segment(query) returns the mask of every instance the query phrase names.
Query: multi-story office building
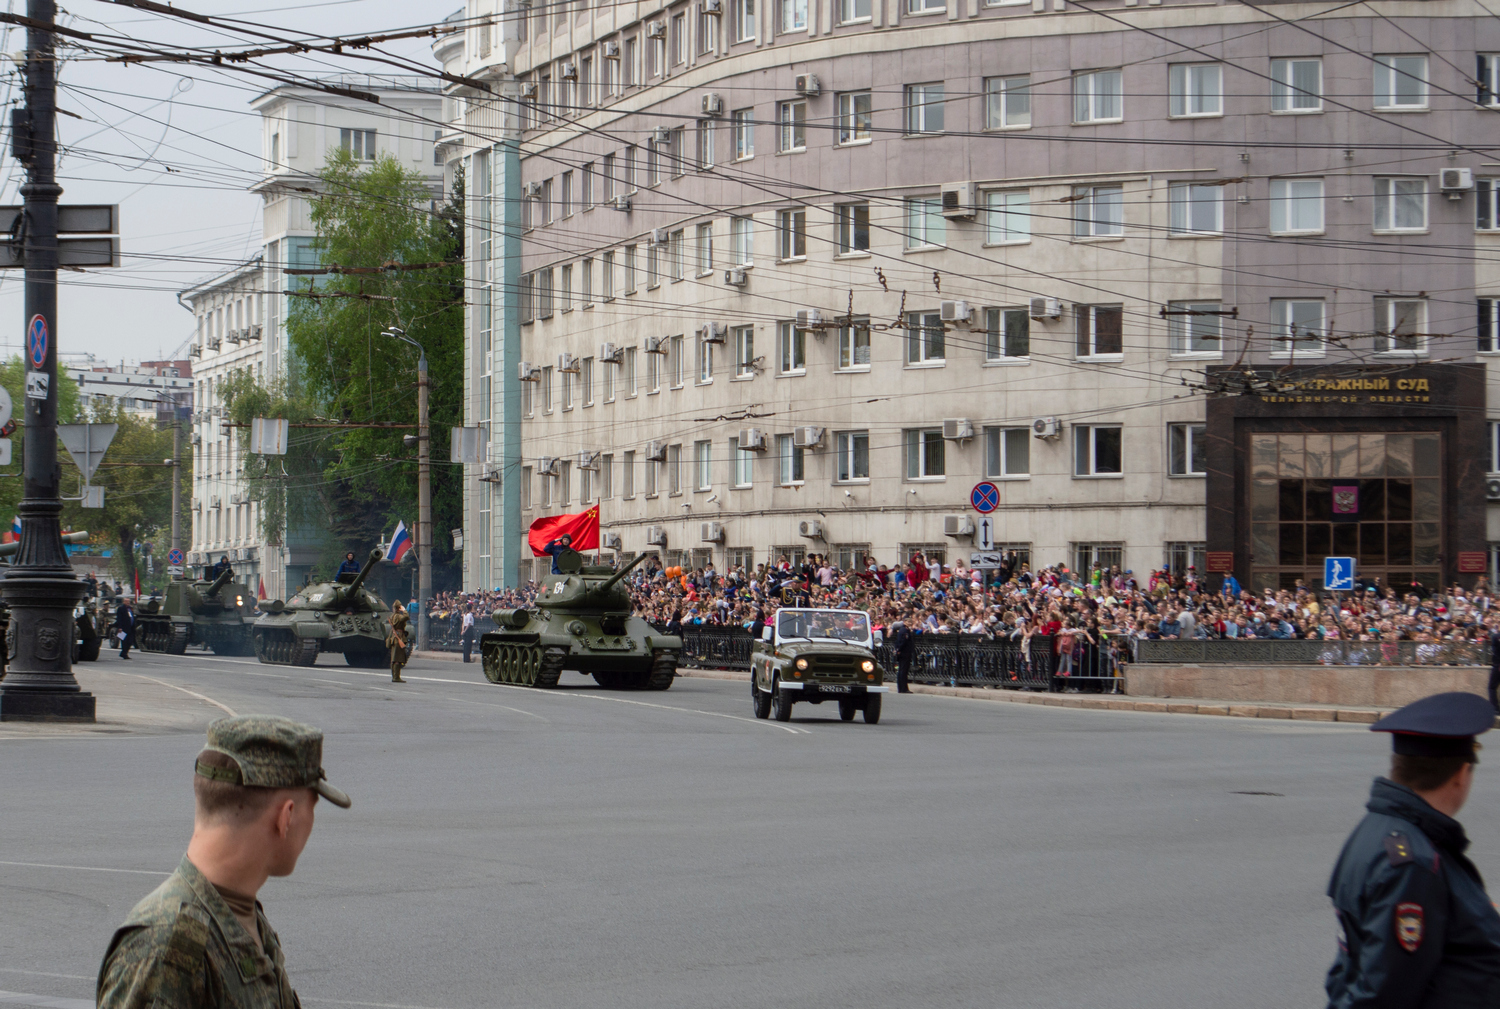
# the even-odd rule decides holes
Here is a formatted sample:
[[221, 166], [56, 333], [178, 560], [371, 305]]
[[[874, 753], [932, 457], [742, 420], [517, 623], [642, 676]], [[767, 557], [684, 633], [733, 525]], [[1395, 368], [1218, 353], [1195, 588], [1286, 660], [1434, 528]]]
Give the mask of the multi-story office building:
[[1500, 470], [1499, 426], [1486, 429], [1488, 369], [1500, 347], [1500, 187], [1487, 140], [1499, 103], [1500, 20], [1466, 0], [1339, 10], [1306, 21], [1307, 5], [945, 0], [698, 0], [689, 4], [527, 5], [510, 62], [521, 95], [520, 472], [521, 521], [600, 501], [607, 541], [679, 562], [747, 565], [817, 552], [896, 565], [917, 549], [949, 561], [970, 555], [984, 534], [969, 493], [982, 480], [1000, 488], [988, 540], [1042, 563], [1231, 568], [1250, 586], [1320, 580], [1326, 554], [1357, 556], [1362, 574], [1430, 584], [1482, 569], [1498, 516], [1487, 518], [1484, 472]]

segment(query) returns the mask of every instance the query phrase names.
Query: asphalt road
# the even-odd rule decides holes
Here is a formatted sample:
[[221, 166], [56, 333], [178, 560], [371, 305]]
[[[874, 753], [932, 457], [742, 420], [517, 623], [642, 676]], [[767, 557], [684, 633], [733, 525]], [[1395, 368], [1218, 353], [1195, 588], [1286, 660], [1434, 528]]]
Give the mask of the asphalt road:
[[[325, 728], [328, 775], [355, 799], [349, 812], [324, 804], [296, 875], [269, 883], [260, 896], [284, 942], [294, 983], [309, 1007], [950, 1007], [1301, 1007], [1320, 1004], [1322, 976], [1334, 952], [1334, 920], [1323, 892], [1333, 860], [1385, 758], [1384, 740], [1359, 726], [1043, 708], [926, 696], [888, 697], [881, 724], [839, 723], [835, 705], [798, 706], [791, 725], [754, 721], [745, 683], [683, 678], [667, 694], [604, 693], [572, 673], [555, 692], [487, 685], [475, 665], [419, 660], [407, 686], [329, 662], [306, 671], [203, 656], [120, 660], [109, 654], [85, 673], [96, 692], [157, 691], [165, 717], [88, 733], [0, 734], [0, 991], [61, 998], [64, 1009], [91, 998], [99, 959], [115, 926], [179, 860], [191, 829], [191, 762], [216, 708], [284, 714]], [[1480, 869], [1500, 880], [1500, 773], [1482, 767], [1465, 819]]]

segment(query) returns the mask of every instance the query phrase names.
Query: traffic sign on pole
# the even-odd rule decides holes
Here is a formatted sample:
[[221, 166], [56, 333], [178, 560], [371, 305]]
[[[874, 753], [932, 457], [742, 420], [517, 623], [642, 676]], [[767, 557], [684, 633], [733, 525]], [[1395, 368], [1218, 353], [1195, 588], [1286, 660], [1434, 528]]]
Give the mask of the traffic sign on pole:
[[986, 515], [994, 511], [1000, 504], [1000, 495], [999, 488], [993, 482], [985, 481], [975, 485], [972, 490], [970, 498], [972, 508], [982, 515]]
[[168, 564], [173, 567], [180, 567], [184, 561], [183, 551], [178, 548], [172, 548], [168, 554]]
[[979, 551], [994, 551], [994, 527], [997, 521], [987, 514], [981, 517], [978, 523], [975, 544]]

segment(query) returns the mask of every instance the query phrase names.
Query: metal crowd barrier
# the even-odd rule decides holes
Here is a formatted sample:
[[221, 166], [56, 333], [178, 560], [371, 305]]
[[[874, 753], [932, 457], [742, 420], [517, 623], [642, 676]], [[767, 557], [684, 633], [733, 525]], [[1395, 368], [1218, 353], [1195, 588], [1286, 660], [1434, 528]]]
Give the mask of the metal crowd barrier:
[[[462, 652], [462, 637], [460, 619], [429, 617], [428, 635], [429, 639], [429, 649], [433, 650]], [[475, 617], [475, 647], [477, 652], [479, 636], [497, 630], [497, 625], [489, 615]]]
[[1447, 641], [1424, 643], [1414, 641], [1380, 642], [1363, 642], [1340, 639], [1333, 640], [1295, 639], [1200, 639], [1173, 641], [1141, 639], [1134, 643], [1135, 661], [1143, 663], [1274, 665], [1490, 665], [1489, 642]]

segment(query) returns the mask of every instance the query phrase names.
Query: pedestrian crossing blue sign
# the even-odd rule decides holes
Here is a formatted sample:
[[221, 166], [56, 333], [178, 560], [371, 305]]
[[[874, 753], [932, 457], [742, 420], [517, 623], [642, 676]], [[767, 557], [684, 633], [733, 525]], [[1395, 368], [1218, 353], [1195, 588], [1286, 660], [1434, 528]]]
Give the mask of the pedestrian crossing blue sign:
[[1351, 557], [1325, 557], [1324, 591], [1352, 591], [1355, 587], [1355, 559]]

